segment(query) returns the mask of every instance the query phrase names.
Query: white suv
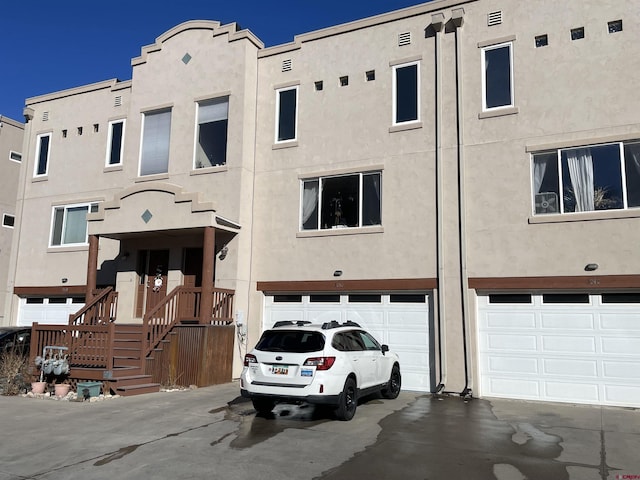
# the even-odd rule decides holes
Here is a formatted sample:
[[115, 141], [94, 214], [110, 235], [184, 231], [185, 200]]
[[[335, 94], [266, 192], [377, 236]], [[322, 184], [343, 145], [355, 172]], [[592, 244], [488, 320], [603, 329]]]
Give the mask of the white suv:
[[398, 355], [389, 351], [388, 345], [380, 345], [373, 336], [353, 322], [340, 323], [333, 321], [318, 325], [302, 321], [296, 322], [284, 321], [265, 331], [253, 350], [245, 356], [241, 380], [241, 393], [243, 397], [251, 398], [257, 413], [264, 414], [271, 412], [277, 402], [288, 403], [307, 403], [330, 405], [335, 408], [336, 417], [341, 420], [349, 420], [355, 415], [358, 397], [378, 391], [386, 398], [392, 399], [398, 396], [401, 386], [401, 377]]

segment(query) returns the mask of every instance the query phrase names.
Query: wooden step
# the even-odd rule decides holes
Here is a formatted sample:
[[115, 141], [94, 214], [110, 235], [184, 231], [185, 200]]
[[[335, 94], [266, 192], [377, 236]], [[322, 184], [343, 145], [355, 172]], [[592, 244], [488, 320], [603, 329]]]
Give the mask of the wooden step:
[[156, 393], [160, 391], [160, 383], [146, 383], [144, 384], [140, 384], [124, 386], [116, 386], [115, 391], [117, 395], [124, 396], [130, 396], [149, 393]]
[[140, 374], [138, 375], [120, 376], [110, 379], [115, 388], [138, 385], [143, 384], [147, 384], [151, 383], [152, 375], [147, 375]]

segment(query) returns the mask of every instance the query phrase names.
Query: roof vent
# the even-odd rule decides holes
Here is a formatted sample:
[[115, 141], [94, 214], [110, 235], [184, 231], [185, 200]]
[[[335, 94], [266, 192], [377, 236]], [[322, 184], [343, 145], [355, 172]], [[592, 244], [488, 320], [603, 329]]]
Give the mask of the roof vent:
[[412, 44], [411, 43], [411, 32], [404, 32], [399, 34], [398, 35], [398, 46], [403, 46]]
[[49, 117], [49, 112], [47, 111], [45, 112], [43, 112], [42, 120], [44, 121], [48, 121]]
[[487, 17], [487, 25], [489, 26], [493, 26], [498, 25], [502, 23], [502, 11], [496, 11], [494, 12], [490, 12]]
[[114, 106], [117, 107], [121, 106], [122, 104], [122, 96], [116, 96], [114, 100]]
[[292, 60], [290, 59], [286, 59], [282, 61], [282, 72], [292, 71]]

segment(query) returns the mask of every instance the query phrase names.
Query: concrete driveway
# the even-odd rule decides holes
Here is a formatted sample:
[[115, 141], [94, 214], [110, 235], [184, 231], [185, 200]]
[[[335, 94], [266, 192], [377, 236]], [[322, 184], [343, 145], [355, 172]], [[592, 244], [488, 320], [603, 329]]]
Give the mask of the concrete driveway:
[[183, 392], [165, 392], [93, 403], [83, 403], [0, 396], [0, 480], [37, 479], [226, 479], [401, 479], [405, 480], [448, 479], [551, 479], [640, 479], [640, 416], [638, 410], [497, 400], [473, 400], [468, 403], [457, 397], [438, 398], [403, 391], [397, 400], [365, 399], [351, 422], [334, 421], [328, 412], [308, 406], [277, 406], [272, 418], [257, 417], [250, 403], [239, 397], [239, 384], [233, 383]]

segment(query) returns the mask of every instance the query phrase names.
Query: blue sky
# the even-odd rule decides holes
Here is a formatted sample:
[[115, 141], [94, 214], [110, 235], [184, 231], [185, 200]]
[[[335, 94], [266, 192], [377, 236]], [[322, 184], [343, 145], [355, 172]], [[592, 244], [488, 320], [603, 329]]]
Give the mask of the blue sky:
[[151, 2], [147, 0], [111, 0], [107, 2], [89, 2], [85, 0], [66, 0], [59, 2], [44, 0], [7, 0], [0, 8], [0, 114], [21, 121], [25, 98], [36, 96], [114, 78], [125, 80], [131, 79], [131, 59], [138, 56], [142, 47], [152, 43], [161, 34], [184, 21], [197, 19], [216, 20], [225, 23], [236, 22], [254, 33], [268, 46], [291, 42], [295, 35], [423, 3], [428, 0], [324, 0], [318, 3], [305, 0], [253, 0], [225, 2], [210, 0], [191, 0]]

